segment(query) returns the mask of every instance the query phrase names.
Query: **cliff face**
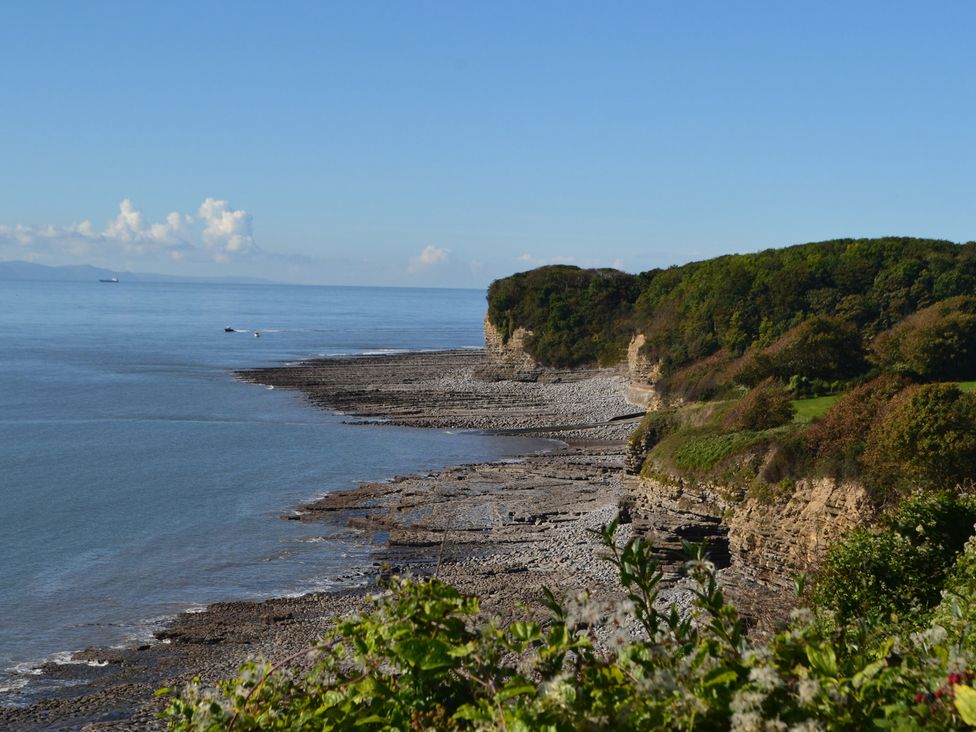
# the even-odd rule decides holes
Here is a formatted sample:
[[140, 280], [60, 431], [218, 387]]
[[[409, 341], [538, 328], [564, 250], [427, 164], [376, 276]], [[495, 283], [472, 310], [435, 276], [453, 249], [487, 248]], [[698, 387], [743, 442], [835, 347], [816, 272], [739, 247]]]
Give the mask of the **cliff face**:
[[644, 334], [637, 334], [631, 339], [627, 352], [627, 362], [629, 381], [627, 396], [627, 400], [636, 405], [651, 409], [659, 409], [664, 405], [654, 386], [661, 374], [661, 367], [659, 363], [652, 362], [643, 354], [641, 350], [646, 340]]
[[[561, 379], [573, 378], [572, 373], [580, 369], [553, 369], [540, 366], [526, 350], [525, 341], [534, 333], [522, 327], [516, 328], [506, 343], [500, 331], [490, 321], [486, 314], [483, 325], [487, 366], [480, 370], [479, 376], [487, 380], [544, 381], [556, 375]], [[628, 348], [627, 361], [628, 384], [625, 399], [636, 406], [652, 409], [662, 408], [663, 404], [654, 387], [654, 383], [660, 377], [660, 365], [649, 361], [640, 351], [645, 336], [638, 334], [632, 339]]]
[[488, 363], [480, 375], [484, 378], [491, 380], [537, 381], [542, 369], [525, 350], [525, 340], [533, 333], [521, 327], [516, 328], [506, 343], [503, 335], [490, 321], [486, 313], [483, 327], [484, 331], [485, 347]]
[[[793, 602], [793, 577], [816, 569], [830, 543], [850, 529], [868, 523], [874, 515], [866, 491], [857, 483], [820, 479], [799, 481], [787, 495], [759, 498], [744, 495], [728, 487], [688, 482], [671, 484], [646, 478], [632, 478], [627, 480], [631, 496], [630, 514], [635, 528], [654, 544], [662, 561], [673, 563], [681, 554], [681, 540], [708, 541], [712, 560], [720, 569], [722, 586], [739, 608], [763, 630], [787, 613]], [[674, 574], [678, 567], [673, 565], [670, 574]]]

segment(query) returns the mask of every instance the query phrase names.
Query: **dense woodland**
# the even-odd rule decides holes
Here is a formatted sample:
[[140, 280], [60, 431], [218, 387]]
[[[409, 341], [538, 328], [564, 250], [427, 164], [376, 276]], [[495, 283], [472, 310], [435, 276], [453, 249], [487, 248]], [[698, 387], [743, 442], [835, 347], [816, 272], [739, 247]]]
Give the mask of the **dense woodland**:
[[[584, 270], [569, 266], [544, 267], [493, 282], [488, 293], [489, 319], [506, 335], [521, 326], [533, 333], [526, 348], [541, 363], [555, 367], [614, 362], [622, 358], [624, 346], [636, 331], [646, 334], [648, 356], [661, 361], [667, 376], [710, 357], [724, 363], [763, 349], [777, 362], [769, 368], [806, 370], [805, 376], [840, 379], [864, 368], [847, 349], [859, 340], [864, 351], [873, 338], [919, 310], [956, 296], [976, 294], [976, 242], [958, 245], [946, 241], [906, 238], [864, 240], [845, 239], [722, 257], [634, 275], [606, 269]], [[811, 340], [829, 357], [826, 364], [819, 358], [809, 358], [807, 363], [782, 363], [782, 359], [801, 358]], [[810, 320], [807, 329], [796, 330]]]

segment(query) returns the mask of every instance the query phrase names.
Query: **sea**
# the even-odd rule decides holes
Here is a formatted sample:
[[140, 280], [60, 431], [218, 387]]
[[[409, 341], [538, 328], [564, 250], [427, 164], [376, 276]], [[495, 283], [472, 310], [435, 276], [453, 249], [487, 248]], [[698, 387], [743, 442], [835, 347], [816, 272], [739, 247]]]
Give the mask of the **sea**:
[[311, 406], [299, 393], [236, 381], [234, 369], [282, 364], [310, 358], [481, 346], [484, 290], [209, 284], [121, 283], [89, 282], [0, 282], [0, 704], [23, 704], [38, 693], [37, 666], [44, 661], [70, 662], [71, 652], [87, 647], [123, 645], [145, 639], [176, 613], [223, 600], [263, 598], [334, 588], [370, 566], [370, 545], [346, 531], [283, 519], [296, 506], [334, 490], [462, 463], [509, 459], [518, 454], [549, 449], [553, 443], [475, 433], [345, 424], [343, 415]]

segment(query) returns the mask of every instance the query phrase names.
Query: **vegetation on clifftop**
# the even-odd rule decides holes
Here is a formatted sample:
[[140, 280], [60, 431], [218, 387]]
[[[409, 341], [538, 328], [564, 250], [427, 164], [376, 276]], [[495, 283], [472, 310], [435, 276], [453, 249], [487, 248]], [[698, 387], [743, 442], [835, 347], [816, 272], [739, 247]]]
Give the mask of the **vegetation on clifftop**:
[[[774, 361], [766, 371], [753, 365], [753, 382], [790, 369], [793, 373], [827, 379], [846, 378], [857, 365], [849, 346], [865, 353], [872, 338], [916, 312], [946, 299], [976, 293], [976, 244], [912, 238], [845, 239], [722, 257], [630, 276], [613, 270], [584, 270], [567, 266], [546, 267], [493, 282], [488, 293], [488, 318], [506, 336], [521, 326], [534, 333], [525, 344], [529, 353], [543, 365], [569, 366], [620, 359], [623, 345], [635, 331], [646, 334], [646, 355], [662, 364], [666, 380], [681, 369], [711, 357], [727, 367], [746, 354], [765, 352]], [[972, 334], [969, 305], [953, 305], [960, 314], [925, 316], [951, 321], [928, 330], [947, 336], [960, 329]], [[818, 318], [811, 332], [797, 331], [785, 342], [778, 342], [801, 324]]]
[[488, 304], [488, 318], [507, 341], [518, 327], [533, 333], [526, 341], [528, 352], [545, 365], [574, 366], [593, 364], [610, 364], [620, 360], [633, 331], [633, 306], [641, 290], [641, 278], [611, 269], [586, 270], [571, 266], [558, 265], [543, 267], [496, 281], [489, 287]]

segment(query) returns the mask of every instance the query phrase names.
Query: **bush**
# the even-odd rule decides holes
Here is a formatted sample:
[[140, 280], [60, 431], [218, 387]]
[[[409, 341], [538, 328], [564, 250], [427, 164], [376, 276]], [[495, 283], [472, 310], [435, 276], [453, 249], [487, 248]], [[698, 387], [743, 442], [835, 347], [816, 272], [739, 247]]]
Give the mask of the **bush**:
[[722, 427], [728, 431], [760, 431], [777, 427], [791, 422], [795, 413], [795, 409], [792, 403], [792, 395], [776, 379], [770, 378], [757, 385], [735, 404], [722, 420]]
[[728, 350], [722, 349], [707, 357], [662, 376], [655, 387], [664, 395], [691, 401], [714, 399], [731, 386], [744, 358], [736, 356]]
[[[976, 243], [957, 245], [950, 242], [907, 238], [885, 238], [866, 240], [837, 240], [768, 250], [751, 254], [726, 256], [632, 276], [611, 270], [584, 270], [565, 266], [547, 267], [496, 281], [488, 290], [489, 320], [507, 336], [519, 325], [536, 333], [526, 347], [543, 364], [563, 366], [597, 362], [601, 355], [618, 354], [635, 330], [646, 334], [648, 357], [661, 363], [667, 375], [723, 349], [736, 356], [766, 347], [810, 318], [820, 319], [801, 334], [810, 348], [798, 346], [776, 355], [775, 371], [758, 372], [751, 384], [773, 374], [787, 380], [793, 373], [828, 380], [843, 379], [862, 349], [857, 333], [878, 333], [935, 301], [976, 291]], [[855, 348], [845, 353], [845, 342]]]
[[867, 442], [867, 438], [879, 416], [893, 398], [910, 384], [906, 378], [891, 375], [884, 375], [857, 387], [841, 397], [821, 419], [807, 427], [805, 436], [821, 470], [838, 478], [859, 476], [862, 471], [861, 459]]
[[864, 458], [869, 474], [869, 483], [882, 496], [916, 487], [929, 488], [944, 488], [970, 482], [976, 477], [976, 394], [962, 392], [953, 384], [930, 384], [907, 388], [893, 398], [871, 430]]
[[976, 527], [974, 532], [949, 573], [942, 592], [942, 600], [933, 615], [933, 622], [949, 630], [953, 637], [958, 637], [970, 652], [976, 652]]
[[917, 312], [876, 337], [871, 345], [871, 360], [882, 369], [896, 373], [903, 373], [923, 381], [966, 379], [976, 375], [976, 296], [960, 296], [943, 301]]
[[784, 380], [801, 377], [811, 380], [827, 381], [850, 378], [863, 372], [866, 366], [862, 338], [855, 325], [842, 319], [822, 316], [817, 316], [804, 321], [790, 330], [768, 348], [752, 353], [737, 377], [743, 383], [751, 385], [771, 376]]
[[208, 690], [195, 683], [173, 699], [166, 711], [171, 729], [179, 732], [357, 730], [487, 730], [565, 732], [581, 730], [749, 730], [958, 729], [976, 722], [976, 709], [971, 708], [973, 658], [939, 626], [907, 637], [885, 637], [883, 627], [843, 627], [832, 633], [823, 617], [809, 611], [797, 612], [788, 626], [767, 643], [748, 640], [738, 613], [718, 589], [714, 569], [700, 548], [686, 565], [694, 590], [689, 611], [655, 609], [661, 574], [650, 545], [638, 538], [616, 546], [614, 522], [600, 533], [626, 594], [626, 601], [610, 605], [585, 595], [565, 604], [548, 595], [550, 616], [546, 624], [516, 623], [504, 629], [476, 621], [478, 602], [435, 580], [398, 580], [367, 617], [346, 619], [308, 654], [312, 664], [248, 664], [237, 677]]
[[927, 612], [939, 604], [946, 576], [973, 531], [976, 520], [976, 500], [970, 497], [958, 498], [945, 491], [934, 494], [917, 496], [904, 501], [895, 511], [883, 516], [879, 530], [856, 529], [829, 549], [819, 571], [816, 599], [823, 605], [836, 611], [842, 623], [864, 617], [886, 622], [892, 614], [916, 625], [925, 624]]

